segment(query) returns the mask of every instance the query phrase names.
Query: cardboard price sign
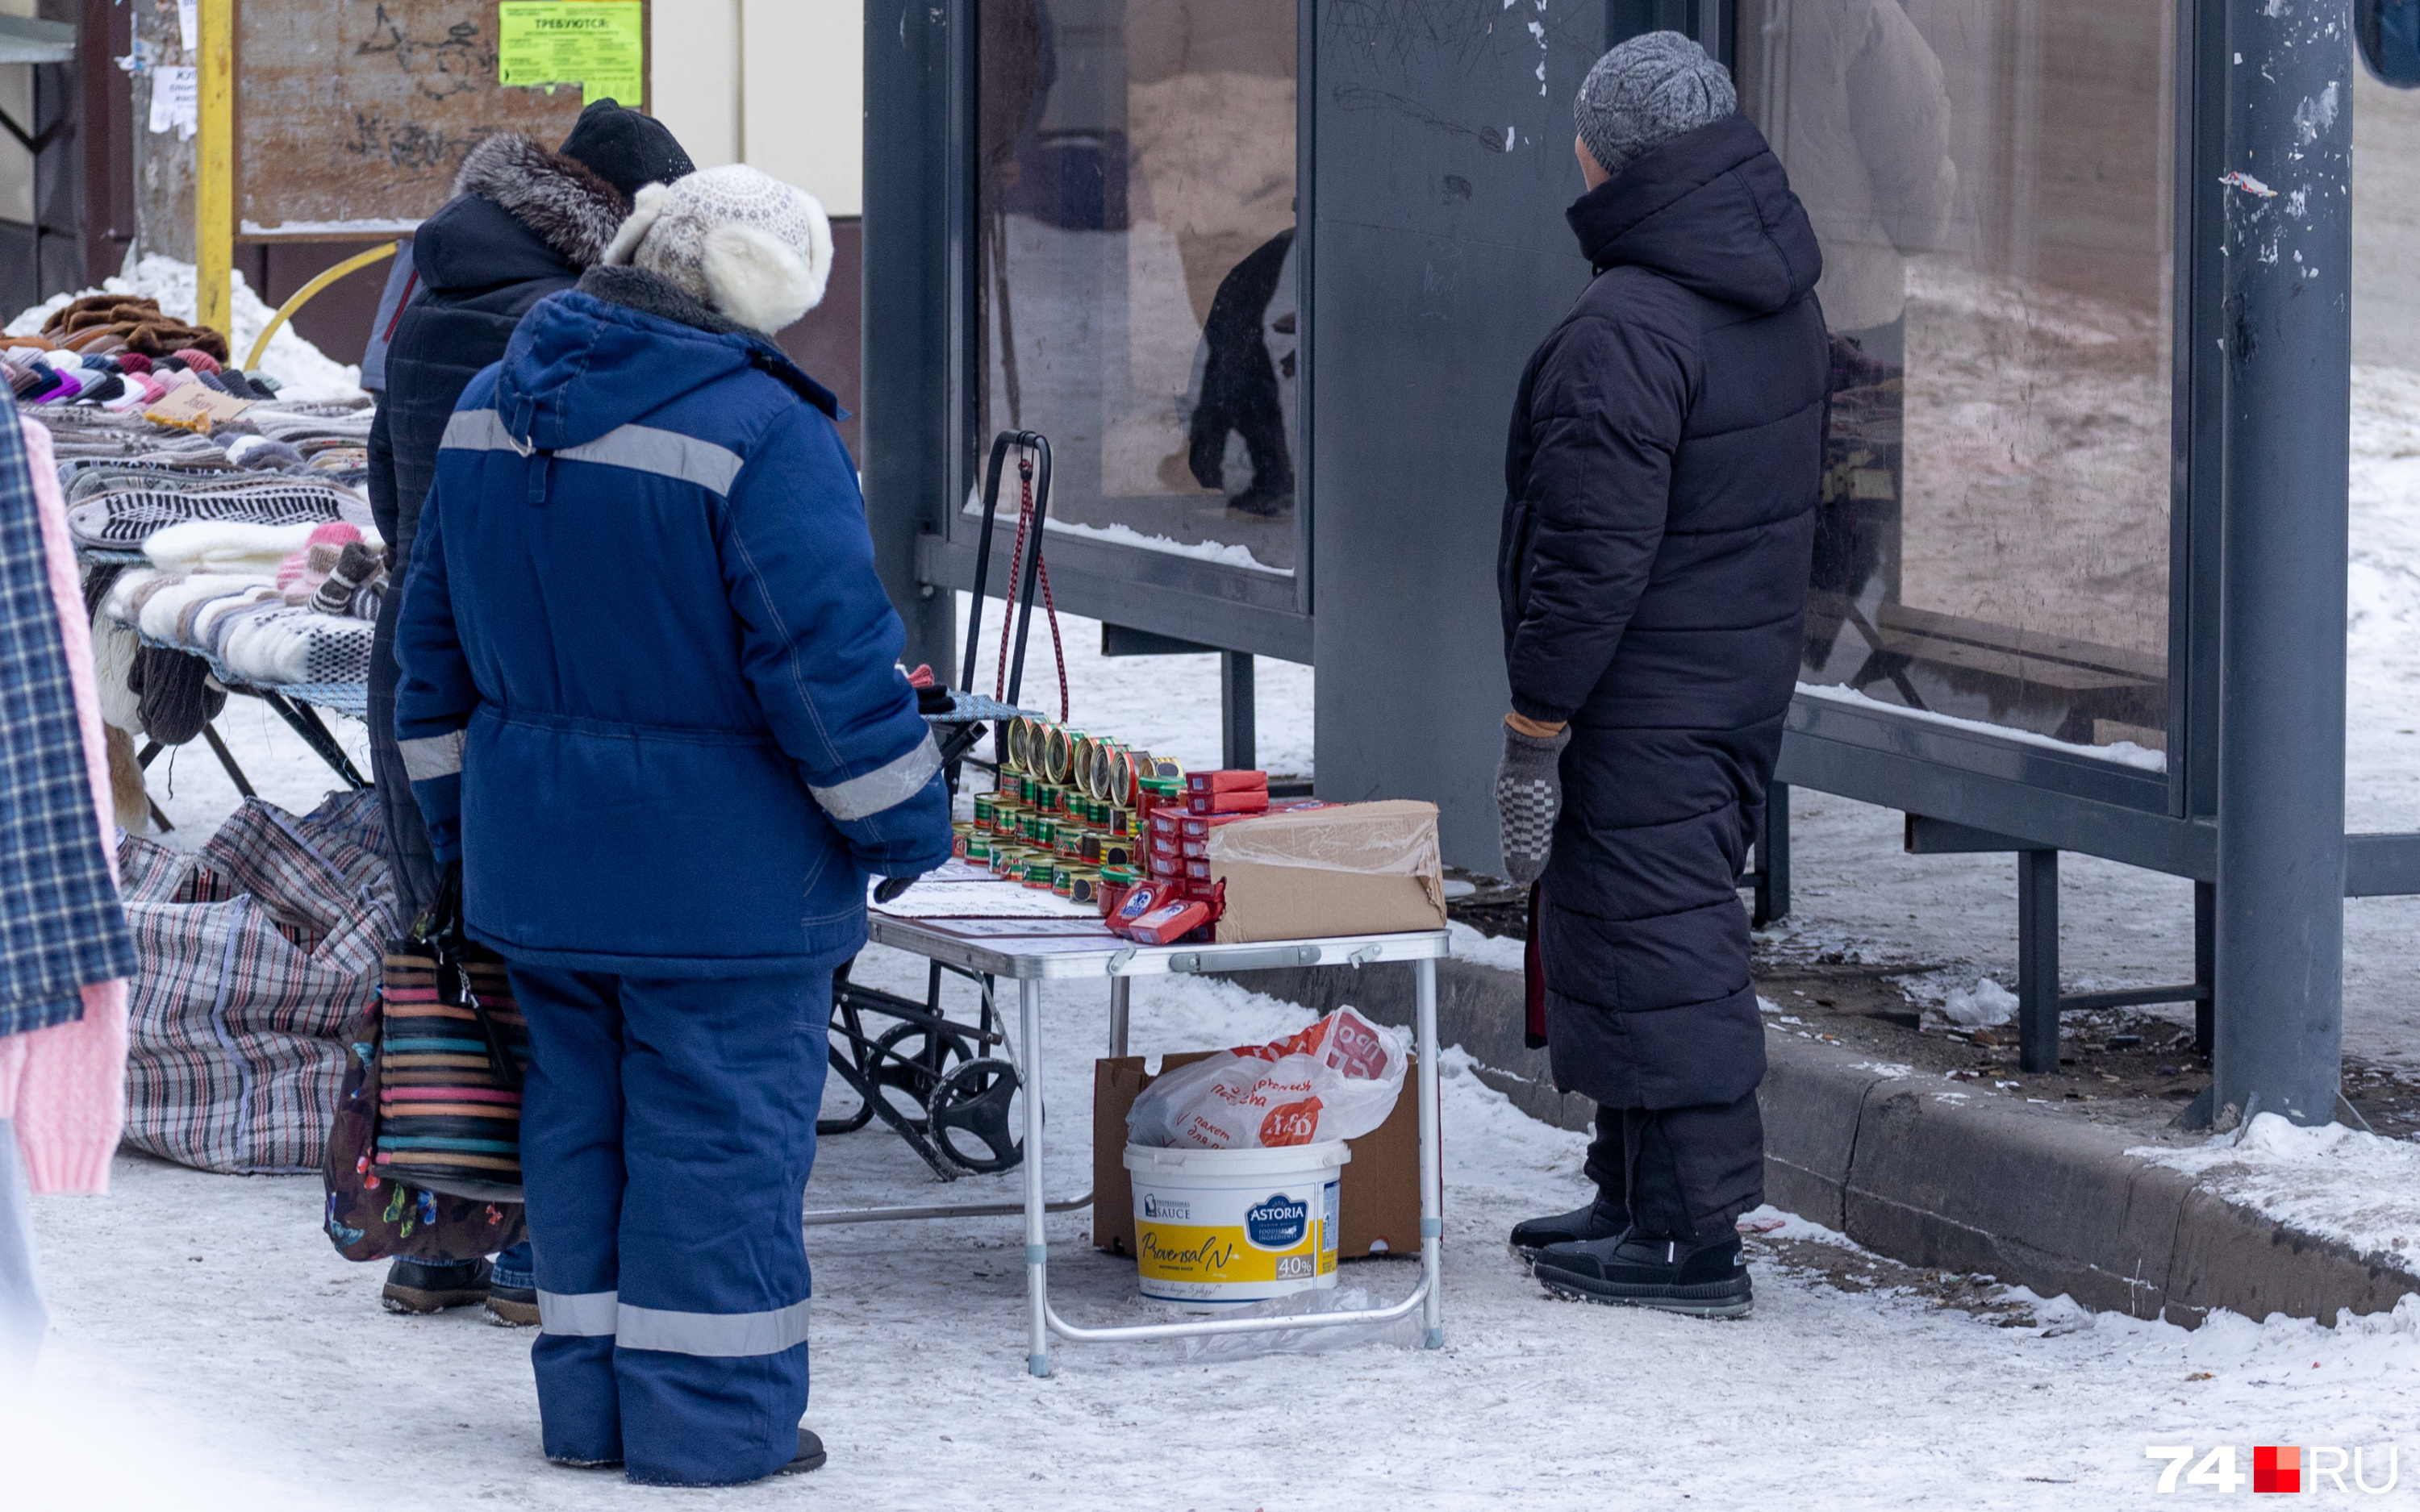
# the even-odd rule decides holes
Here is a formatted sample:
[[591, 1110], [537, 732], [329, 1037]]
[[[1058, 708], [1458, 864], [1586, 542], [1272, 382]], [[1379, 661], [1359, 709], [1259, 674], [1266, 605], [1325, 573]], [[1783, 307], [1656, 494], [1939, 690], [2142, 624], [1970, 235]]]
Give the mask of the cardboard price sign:
[[609, 97], [633, 106], [643, 99], [644, 52], [642, 0], [502, 0], [498, 7], [498, 83], [511, 86], [580, 85], [584, 102]]
[[242, 400], [209, 389], [197, 381], [181, 385], [144, 412], [145, 418], [161, 424], [194, 430], [207, 435], [215, 424], [235, 419], [252, 407], [252, 401]]

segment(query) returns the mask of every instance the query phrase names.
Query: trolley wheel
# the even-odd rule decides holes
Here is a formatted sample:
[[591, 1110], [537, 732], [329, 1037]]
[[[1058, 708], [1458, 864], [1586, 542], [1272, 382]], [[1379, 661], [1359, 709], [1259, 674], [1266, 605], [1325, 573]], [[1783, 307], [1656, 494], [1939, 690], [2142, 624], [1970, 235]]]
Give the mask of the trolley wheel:
[[1021, 1088], [1016, 1069], [1004, 1059], [985, 1058], [967, 1061], [950, 1072], [933, 1091], [928, 1103], [932, 1137], [946, 1157], [970, 1172], [988, 1174], [1014, 1169], [1023, 1159], [1013, 1103]]
[[866, 1072], [881, 1095], [899, 1094], [892, 1099], [912, 1121], [923, 1122], [935, 1089], [953, 1068], [976, 1059], [970, 1042], [959, 1034], [934, 1031], [916, 1024], [899, 1024], [878, 1037]]

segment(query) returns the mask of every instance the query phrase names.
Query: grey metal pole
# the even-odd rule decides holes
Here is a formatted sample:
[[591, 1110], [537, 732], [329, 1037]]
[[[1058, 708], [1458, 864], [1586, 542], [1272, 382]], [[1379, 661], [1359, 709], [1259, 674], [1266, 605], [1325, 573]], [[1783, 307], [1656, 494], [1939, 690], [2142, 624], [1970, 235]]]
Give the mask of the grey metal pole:
[[1437, 1349], [1443, 1346], [1441, 1301], [1442, 1249], [1442, 1172], [1439, 1046], [1437, 1041], [1436, 992], [1437, 971], [1435, 959], [1424, 956], [1416, 963], [1416, 1012], [1420, 1151], [1421, 1257], [1423, 1280], [1423, 1348]]
[[2019, 933], [2018, 1013], [2019, 1070], [2027, 1073], [2049, 1074], [2057, 1072], [2059, 1060], [2059, 852], [2048, 849], [2021, 851], [2017, 854]]
[[1019, 1029], [1025, 1088], [1023, 1174], [1029, 1327], [1029, 1372], [1037, 1378], [1050, 1375], [1048, 1321], [1047, 1255], [1043, 1165], [1044, 1116], [1040, 1001], [1042, 986], [1038, 980], [1019, 979]]
[[2341, 1057], [2350, 234], [2350, 20], [2347, 0], [2226, 0], [2225, 338], [2226, 380], [2221, 584], [2221, 683], [2213, 1107], [2222, 1129], [2242, 1119], [2252, 1101], [2300, 1124], [2326, 1124], [2335, 1113]]
[[860, 461], [877, 571], [906, 626], [906, 664], [927, 662], [949, 677], [956, 667], [954, 594], [917, 582], [920, 536], [942, 531], [951, 490], [951, 350], [954, 237], [963, 236], [963, 197], [935, 192], [949, 181], [951, 156], [953, 34], [949, 8], [915, 0], [864, 0], [865, 89], [861, 444]]
[[1249, 770], [1257, 766], [1255, 663], [1250, 653], [1221, 651], [1222, 762], [1229, 770]]

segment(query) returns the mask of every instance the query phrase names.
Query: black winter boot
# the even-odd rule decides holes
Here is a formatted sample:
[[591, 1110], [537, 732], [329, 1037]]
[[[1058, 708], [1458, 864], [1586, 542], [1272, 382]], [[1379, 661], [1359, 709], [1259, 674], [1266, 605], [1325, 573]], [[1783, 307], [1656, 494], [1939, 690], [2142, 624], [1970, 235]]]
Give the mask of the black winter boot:
[[1752, 1308], [1752, 1287], [1736, 1233], [1700, 1243], [1658, 1237], [1635, 1228], [1620, 1238], [1559, 1244], [1544, 1249], [1534, 1261], [1533, 1273], [1554, 1295], [1606, 1304], [1628, 1304], [1700, 1317], [1730, 1319], [1746, 1316]]
[[[1620, 1237], [1593, 1239], [1548, 1246], [1533, 1261], [1533, 1273], [1555, 1295], [1603, 1304], [1638, 1305], [1698, 1316], [1726, 1318], [1745, 1317], [1752, 1305], [1752, 1292], [1733, 1219], [1737, 1208], [1693, 1209], [1675, 1142], [1672, 1111], [1625, 1110], [1621, 1119], [1626, 1201], [1632, 1224]], [[1601, 1110], [1599, 1144], [1590, 1148], [1592, 1171], [1614, 1158], [1608, 1138], [1612, 1110]]]
[[1628, 1227], [1629, 1216], [1624, 1205], [1601, 1195], [1593, 1203], [1565, 1213], [1529, 1219], [1517, 1224], [1511, 1233], [1510, 1245], [1514, 1255], [1524, 1261], [1534, 1263], [1549, 1246], [1617, 1238]]
[[823, 1467], [829, 1457], [818, 1435], [802, 1427], [799, 1430], [799, 1448], [796, 1456], [782, 1468], [774, 1472], [774, 1475], [786, 1475], [809, 1473]]
[[422, 1314], [483, 1304], [488, 1298], [490, 1266], [485, 1258], [458, 1262], [427, 1262], [399, 1257], [393, 1261], [380, 1296], [385, 1308], [390, 1312]]

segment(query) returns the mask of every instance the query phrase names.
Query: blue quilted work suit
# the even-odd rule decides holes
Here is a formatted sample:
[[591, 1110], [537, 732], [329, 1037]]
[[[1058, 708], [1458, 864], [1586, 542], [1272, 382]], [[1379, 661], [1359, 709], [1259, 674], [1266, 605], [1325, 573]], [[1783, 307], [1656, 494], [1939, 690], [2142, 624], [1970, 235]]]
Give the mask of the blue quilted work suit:
[[946, 859], [951, 836], [938, 754], [897, 662], [904, 632], [877, 580], [853, 467], [833, 428], [834, 400], [772, 347], [637, 270], [606, 269], [534, 308], [498, 363], [472, 380], [447, 426], [399, 617], [396, 735], [440, 861], [462, 859], [467, 931], [505, 955], [533, 1041], [521, 1144], [542, 1324], [534, 1354], [550, 1457], [627, 1463], [631, 1479], [680, 1485], [748, 1481], [788, 1460], [807, 1397], [808, 1269], [799, 1220], [823, 1078], [831, 970], [862, 946], [868, 876], [915, 874]]

